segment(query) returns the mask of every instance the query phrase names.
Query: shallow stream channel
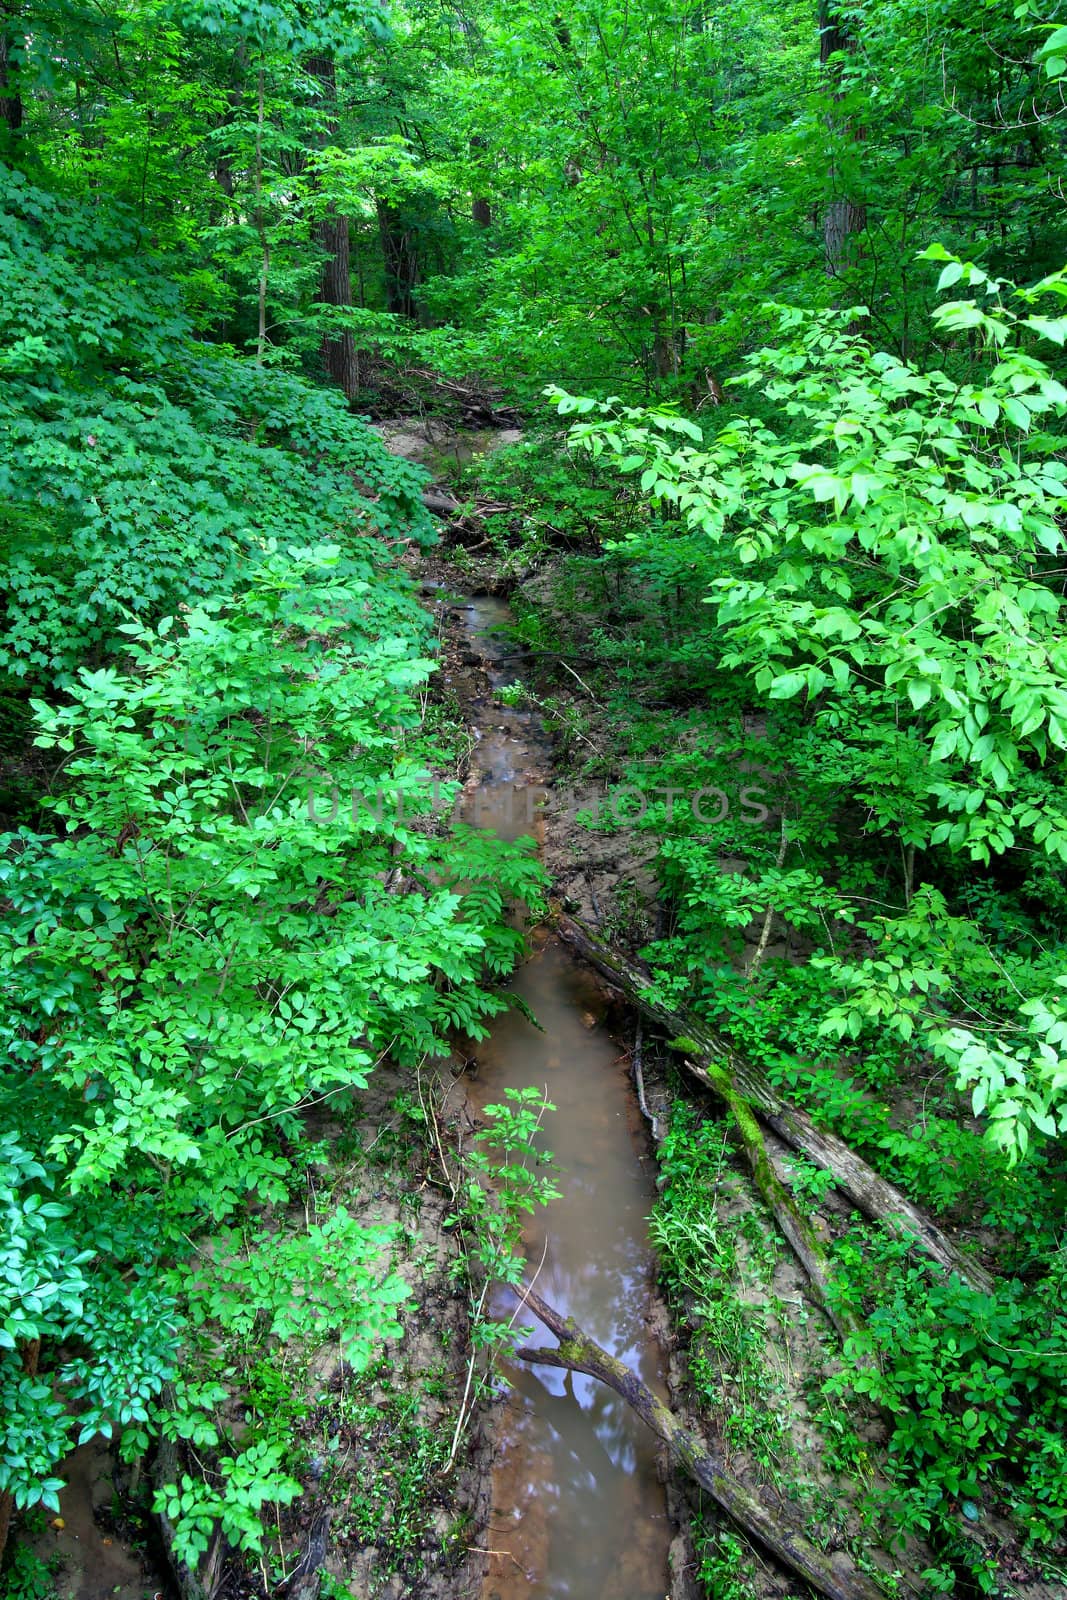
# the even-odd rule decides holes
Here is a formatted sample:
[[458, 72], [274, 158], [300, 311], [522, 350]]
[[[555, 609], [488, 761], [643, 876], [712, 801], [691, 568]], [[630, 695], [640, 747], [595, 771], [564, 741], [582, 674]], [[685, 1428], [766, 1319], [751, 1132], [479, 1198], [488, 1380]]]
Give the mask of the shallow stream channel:
[[[479, 1050], [469, 1093], [473, 1111], [498, 1101], [508, 1087], [544, 1089], [555, 1108], [544, 1116], [540, 1143], [556, 1157], [561, 1196], [533, 1218], [524, 1242], [530, 1275], [541, 1295], [664, 1394], [660, 1353], [651, 1329], [655, 1272], [646, 1221], [655, 1194], [648, 1146], [625, 1057], [602, 1025], [604, 997], [596, 982], [550, 933], [539, 929], [510, 989], [538, 1020], [535, 1028], [518, 1007], [501, 1017]], [[672, 1534], [652, 1439], [622, 1401], [588, 1376], [515, 1362], [509, 1365], [510, 1391], [499, 1420], [488, 1545], [492, 1552], [481, 1600], [659, 1600], [669, 1593], [667, 1554]], [[494, 694], [474, 725], [476, 786], [468, 794], [465, 820], [509, 838], [542, 832], [537, 800], [544, 793], [550, 753], [535, 713], [503, 705]], [[506, 668], [508, 607], [496, 597], [475, 596], [461, 603], [461, 616], [495, 690], [514, 678]], [[538, 1345], [558, 1343], [528, 1310], [519, 1310], [516, 1326], [534, 1327]], [[517, 1310], [513, 1294], [502, 1291], [493, 1313], [507, 1319]]]

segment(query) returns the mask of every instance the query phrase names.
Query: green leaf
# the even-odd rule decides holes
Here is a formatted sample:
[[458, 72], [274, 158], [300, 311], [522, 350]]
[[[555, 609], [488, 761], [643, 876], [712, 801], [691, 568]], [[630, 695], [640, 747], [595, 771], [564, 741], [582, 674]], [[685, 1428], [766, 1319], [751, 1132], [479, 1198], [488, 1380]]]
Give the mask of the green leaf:
[[807, 687], [807, 673], [803, 671], [792, 671], [778, 676], [773, 679], [769, 691], [770, 699], [789, 699]]
[[1039, 316], [1031, 316], [1023, 319], [1023, 326], [1030, 328], [1040, 336], [1062, 346], [1067, 338], [1067, 318], [1052, 319]]

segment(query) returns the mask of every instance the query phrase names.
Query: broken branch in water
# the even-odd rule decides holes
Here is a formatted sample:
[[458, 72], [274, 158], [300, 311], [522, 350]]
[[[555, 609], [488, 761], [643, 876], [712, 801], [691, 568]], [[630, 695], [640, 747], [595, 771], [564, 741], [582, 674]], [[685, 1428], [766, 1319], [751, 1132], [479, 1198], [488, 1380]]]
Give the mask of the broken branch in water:
[[602, 1348], [571, 1319], [563, 1316], [530, 1287], [520, 1290], [520, 1305], [529, 1307], [560, 1341], [558, 1348], [519, 1347], [514, 1354], [524, 1362], [583, 1373], [604, 1383], [625, 1401], [665, 1445], [673, 1464], [682, 1468], [746, 1534], [770, 1552], [785, 1567], [802, 1578], [828, 1600], [885, 1600], [891, 1590], [856, 1569], [845, 1552], [822, 1553], [790, 1521], [784, 1504], [769, 1504], [773, 1493], [766, 1487], [757, 1495], [725, 1470], [701, 1437], [683, 1425], [630, 1368]]
[[658, 1144], [662, 1136], [660, 1132], [658, 1118], [649, 1108], [646, 1097], [643, 1073], [643, 1031], [640, 1017], [637, 1026], [632, 1056], [632, 1066], [639, 1107], [646, 1121], [649, 1125], [654, 1142]]

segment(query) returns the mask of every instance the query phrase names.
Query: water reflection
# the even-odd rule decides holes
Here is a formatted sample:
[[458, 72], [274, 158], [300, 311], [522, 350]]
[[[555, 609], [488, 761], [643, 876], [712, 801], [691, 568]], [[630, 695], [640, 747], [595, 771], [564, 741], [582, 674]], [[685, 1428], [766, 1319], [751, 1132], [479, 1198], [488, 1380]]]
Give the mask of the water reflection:
[[[527, 1260], [541, 1263], [536, 1285], [543, 1295], [662, 1393], [656, 1353], [645, 1323], [653, 1270], [646, 1223], [654, 1192], [641, 1160], [641, 1134], [625, 1062], [597, 1021], [598, 993], [561, 945], [547, 937], [515, 976], [512, 987], [539, 1020], [543, 1033], [517, 1011], [502, 1017], [478, 1052], [479, 1072], [470, 1097], [479, 1107], [500, 1098], [505, 1087], [544, 1086], [557, 1109], [546, 1116], [539, 1142], [557, 1155], [563, 1197], [531, 1221], [525, 1236]], [[619, 1397], [586, 1376], [514, 1363], [495, 1475], [490, 1564], [482, 1600], [664, 1600], [670, 1530], [650, 1437]], [[529, 714], [493, 708], [478, 753], [485, 777], [469, 819], [509, 835], [534, 830], [517, 825], [524, 787], [536, 785], [545, 754]], [[503, 602], [477, 598], [466, 611], [486, 655], [499, 662], [511, 647], [490, 631], [509, 617]], [[534, 1328], [531, 1343], [552, 1346], [557, 1340], [526, 1310], [516, 1320]], [[500, 1293], [493, 1314], [506, 1317], [515, 1309], [514, 1297]], [[498, 670], [492, 674], [497, 683], [512, 675]]]

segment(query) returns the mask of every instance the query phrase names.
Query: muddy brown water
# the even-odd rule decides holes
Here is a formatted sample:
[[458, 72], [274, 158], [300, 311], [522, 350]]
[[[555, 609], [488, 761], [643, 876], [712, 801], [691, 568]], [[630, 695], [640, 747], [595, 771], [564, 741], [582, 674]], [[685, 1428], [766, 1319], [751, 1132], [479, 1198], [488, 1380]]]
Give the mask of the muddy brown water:
[[[505, 1087], [543, 1087], [556, 1109], [544, 1117], [540, 1146], [555, 1153], [563, 1196], [533, 1218], [523, 1242], [540, 1293], [663, 1393], [659, 1353], [648, 1326], [655, 1274], [646, 1221], [655, 1194], [645, 1141], [625, 1059], [600, 1023], [603, 1001], [595, 983], [559, 942], [541, 932], [510, 987], [539, 1020], [536, 1028], [516, 1009], [497, 1020], [490, 1039], [479, 1046], [471, 1099], [478, 1108], [502, 1099]], [[662, 1600], [669, 1590], [667, 1556], [671, 1532], [652, 1439], [622, 1401], [588, 1377], [515, 1362], [507, 1364], [511, 1387], [499, 1425], [488, 1570], [481, 1600]], [[480, 782], [466, 804], [467, 820], [511, 838], [538, 831], [536, 799], [547, 771], [548, 751], [534, 715], [495, 704], [484, 712], [475, 757]], [[497, 688], [514, 676], [504, 668], [509, 648], [499, 632], [511, 616], [502, 600], [479, 596], [465, 602], [464, 620]], [[525, 1311], [518, 1324], [533, 1327], [532, 1344], [555, 1345], [557, 1340]], [[503, 1318], [515, 1311], [515, 1299], [502, 1292], [493, 1310]]]

